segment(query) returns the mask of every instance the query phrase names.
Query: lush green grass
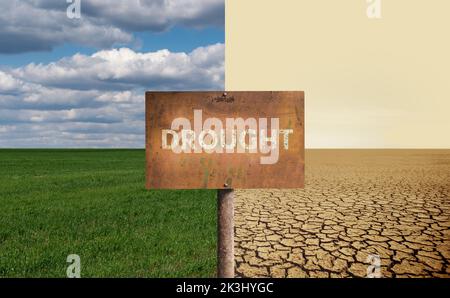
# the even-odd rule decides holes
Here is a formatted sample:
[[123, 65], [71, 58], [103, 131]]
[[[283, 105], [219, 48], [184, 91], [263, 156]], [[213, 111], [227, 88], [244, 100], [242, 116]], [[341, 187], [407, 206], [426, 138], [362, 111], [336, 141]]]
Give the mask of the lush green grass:
[[214, 277], [216, 265], [216, 195], [214, 191], [148, 191], [144, 188], [145, 172], [145, 150], [0, 150], [0, 277], [65, 277], [68, 264], [65, 260], [69, 254], [78, 254], [81, 258], [81, 277]]

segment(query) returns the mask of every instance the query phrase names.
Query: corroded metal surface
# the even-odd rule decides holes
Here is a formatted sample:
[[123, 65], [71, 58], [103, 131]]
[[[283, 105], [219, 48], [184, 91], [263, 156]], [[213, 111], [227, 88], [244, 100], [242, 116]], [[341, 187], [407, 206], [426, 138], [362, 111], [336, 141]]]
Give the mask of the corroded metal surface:
[[[235, 189], [250, 188], [302, 188], [304, 183], [304, 92], [221, 92], [146, 92], [146, 151], [147, 165], [146, 186], [150, 189], [224, 189], [231, 188]], [[163, 131], [172, 129], [175, 118], [184, 118], [190, 122], [194, 131], [195, 124], [194, 111], [201, 111], [202, 123], [207, 119], [219, 119], [223, 125], [223, 129], [229, 136], [230, 128], [226, 127], [227, 119], [255, 119], [258, 124], [258, 146], [261, 139], [259, 127], [263, 127], [259, 121], [266, 119], [267, 123], [266, 137], [271, 137], [272, 119], [279, 119], [279, 131], [290, 131], [287, 135], [288, 144], [280, 133], [278, 140], [279, 152], [275, 162], [262, 165], [262, 158], [270, 156], [272, 152], [267, 153], [257, 146], [255, 153], [250, 151], [229, 153], [207, 152], [203, 150], [195, 152], [196, 147], [190, 152], [182, 152], [176, 153], [163, 142]], [[184, 126], [177, 131], [180, 135], [180, 139]], [[174, 143], [166, 136], [165, 142]], [[250, 143], [248, 135], [246, 141]]]

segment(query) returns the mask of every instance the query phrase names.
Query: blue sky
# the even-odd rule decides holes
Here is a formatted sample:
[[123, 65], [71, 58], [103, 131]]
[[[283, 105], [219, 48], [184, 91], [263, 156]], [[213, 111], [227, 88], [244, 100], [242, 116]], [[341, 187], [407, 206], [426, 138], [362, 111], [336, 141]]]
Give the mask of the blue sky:
[[0, 147], [6, 148], [17, 147], [144, 147], [144, 91], [149, 90], [220, 90], [224, 88], [224, 0], [80, 0], [81, 19], [68, 19], [66, 11], [69, 4], [58, 0], [18, 0], [0, 2], [0, 10], [9, 12], [0, 16], [0, 115]]
[[[183, 26], [176, 26], [165, 32], [139, 32], [133, 33], [137, 40], [128, 46], [138, 51], [143, 52], [156, 51], [162, 49], [167, 49], [173, 52], [189, 52], [200, 46], [224, 42], [224, 28], [219, 26], [214, 26], [202, 28], [190, 28]], [[49, 51], [34, 51], [23, 53], [14, 53], [10, 54], [0, 53], [0, 65], [4, 67], [17, 67], [32, 63], [50, 63], [65, 57], [71, 56], [77, 53], [81, 53], [87, 55], [91, 55], [99, 49], [91, 47], [69, 42], [60, 45], [55, 47]]]

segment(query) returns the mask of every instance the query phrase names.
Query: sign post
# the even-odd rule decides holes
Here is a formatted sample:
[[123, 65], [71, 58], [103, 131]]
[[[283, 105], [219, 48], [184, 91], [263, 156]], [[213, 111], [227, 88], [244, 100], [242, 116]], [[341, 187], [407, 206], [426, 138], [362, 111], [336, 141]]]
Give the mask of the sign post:
[[234, 277], [234, 189], [279, 188], [302, 188], [304, 184], [304, 93], [299, 91], [279, 92], [146, 92], [146, 188], [151, 189], [217, 189], [218, 221], [218, 277]]
[[218, 266], [217, 273], [218, 277], [229, 278], [233, 278], [235, 273], [234, 268], [234, 190], [230, 189], [223, 189], [217, 191], [218, 221], [217, 219], [218, 229], [218, 248], [217, 252], [218, 262]]

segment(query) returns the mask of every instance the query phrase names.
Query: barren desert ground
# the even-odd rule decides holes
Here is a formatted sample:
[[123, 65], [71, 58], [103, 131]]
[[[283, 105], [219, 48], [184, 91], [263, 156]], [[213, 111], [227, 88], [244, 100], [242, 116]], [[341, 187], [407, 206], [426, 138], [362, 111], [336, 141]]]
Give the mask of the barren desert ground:
[[382, 277], [450, 277], [450, 150], [306, 150], [305, 188], [292, 190], [241, 190], [236, 192], [235, 239], [236, 275], [243, 277], [364, 277], [375, 255], [380, 256]]

